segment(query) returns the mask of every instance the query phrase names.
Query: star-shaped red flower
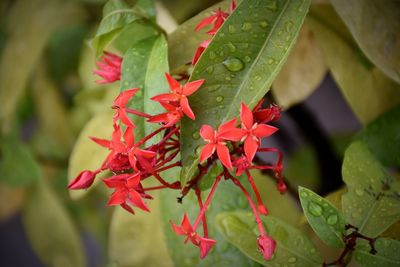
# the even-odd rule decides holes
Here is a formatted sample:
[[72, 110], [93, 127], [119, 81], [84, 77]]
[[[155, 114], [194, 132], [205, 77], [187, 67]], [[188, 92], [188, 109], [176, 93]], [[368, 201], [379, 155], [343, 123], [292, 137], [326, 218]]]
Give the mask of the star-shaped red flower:
[[[229, 13], [225, 12], [223, 12], [220, 8], [216, 11], [214, 11], [212, 15], [204, 19], [196, 26], [195, 31], [198, 31], [204, 27], [208, 25], [214, 24], [214, 26], [211, 30], [207, 32], [207, 34], [214, 35], [218, 30], [224, 22], [229, 15]], [[234, 1], [232, 1], [231, 4], [230, 8], [230, 12], [231, 12], [235, 9], [236, 5]]]
[[178, 122], [180, 121], [183, 116], [182, 110], [181, 107], [179, 107], [166, 103], [160, 102], [160, 103], [167, 111], [167, 112], [153, 116], [149, 119], [148, 118], [148, 122], [159, 123], [164, 123], [164, 127], [170, 127], [174, 125]]
[[137, 88], [127, 90], [123, 91], [116, 97], [114, 101], [113, 108], [116, 110], [113, 119], [115, 124], [118, 119], [120, 119], [122, 123], [129, 127], [130, 127], [134, 128], [135, 126], [131, 119], [128, 116], [126, 110], [126, 105], [139, 89]]

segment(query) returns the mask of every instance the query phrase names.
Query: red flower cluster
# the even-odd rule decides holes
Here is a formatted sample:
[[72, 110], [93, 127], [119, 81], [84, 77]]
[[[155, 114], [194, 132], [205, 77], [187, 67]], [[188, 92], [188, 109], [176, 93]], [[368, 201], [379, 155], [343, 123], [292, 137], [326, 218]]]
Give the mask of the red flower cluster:
[[103, 80], [99, 80], [96, 82], [101, 84], [112, 83], [119, 80], [120, 80], [122, 58], [115, 54], [108, 52], [104, 51], [104, 55], [100, 61], [96, 62], [96, 66], [97, 65], [99, 69], [94, 71], [94, 75], [95, 74], [103, 78]]
[[[227, 18], [233, 11], [236, 7], [236, 5], [234, 1], [232, 1], [230, 6], [230, 10], [229, 12], [225, 12], [220, 9], [220, 8], [216, 11], [214, 11], [212, 15], [204, 19], [196, 26], [195, 31], [199, 31], [200, 30], [208, 25], [212, 25], [213, 23], [213, 27], [211, 30], [207, 31], [207, 34], [214, 36]], [[194, 56], [192, 60], [192, 64], [195, 65], [201, 55], [208, 46], [211, 41], [211, 39], [210, 39], [203, 41], [197, 49]]]

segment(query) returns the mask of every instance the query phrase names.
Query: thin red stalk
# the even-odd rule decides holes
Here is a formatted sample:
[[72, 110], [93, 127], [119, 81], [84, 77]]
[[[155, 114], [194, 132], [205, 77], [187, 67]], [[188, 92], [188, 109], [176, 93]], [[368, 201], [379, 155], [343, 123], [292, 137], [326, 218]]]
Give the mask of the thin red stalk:
[[257, 225], [260, 232], [260, 235], [264, 235], [266, 234], [262, 224], [262, 222], [258, 213], [258, 211], [256, 207], [249, 194], [242, 184], [241, 184], [239, 180], [234, 177], [230, 175], [230, 178], [236, 186], [237, 186], [242, 190], [246, 197], [250, 205], [256, 220]]
[[181, 126], [177, 127], [170, 131], [158, 144], [158, 146], [160, 146], [165, 142], [174, 134], [178, 131], [179, 131], [180, 127]]
[[160, 185], [162, 186], [157, 186], [145, 188], [142, 189], [145, 191], [157, 190], [159, 189], [170, 188], [164, 185]]
[[223, 175], [223, 173], [222, 173], [217, 176], [213, 186], [200, 212], [193, 226], [194, 231], [196, 230], [198, 225], [200, 222], [200, 221], [204, 215], [207, 208], [208, 207], [218, 185]]
[[171, 184], [167, 182], [157, 173], [153, 173], [153, 176], [163, 185], [167, 187], [172, 189], [176, 189], [177, 187], [176, 185], [172, 184]]
[[135, 144], [136, 147], [138, 147], [156, 135], [160, 132], [166, 128], [161, 127], [161, 128], [158, 129], [141, 139], [138, 143]]
[[[206, 217], [205, 213], [203, 217], [202, 216], [202, 221], [204, 237], [207, 238], [208, 238], [208, 230], [206, 218]], [[203, 207], [203, 203], [201, 197], [201, 191], [197, 188], [195, 191], [198, 201], [198, 203], [201, 210]]]
[[283, 155], [281, 151], [275, 148], [260, 148], [256, 150], [259, 152], [273, 152], [277, 153], [278, 157], [277, 162], [277, 164], [282, 164]]
[[181, 162], [179, 160], [178, 162], [171, 164], [155, 170], [154, 172], [158, 172], [158, 173], [174, 167], [181, 166]]
[[168, 162], [172, 160], [179, 154], [179, 150], [178, 150], [174, 152], [166, 158], [161, 162], [156, 165], [156, 168], [160, 167], [161, 166], [162, 166]]
[[249, 169], [253, 169], [266, 170], [273, 170], [276, 168], [273, 166], [266, 165], [258, 166], [252, 165], [254, 166], [250, 166]]
[[141, 112], [137, 110], [128, 108], [125, 108], [125, 111], [128, 113], [133, 114], [138, 116], [147, 118], [151, 118], [152, 116], [146, 113]]
[[246, 170], [246, 174], [251, 185], [254, 192], [256, 196], [258, 205], [259, 207], [261, 206], [265, 208], [265, 207], [262, 200], [258, 190], [254, 182], [254, 180], [251, 174], [248, 170]]

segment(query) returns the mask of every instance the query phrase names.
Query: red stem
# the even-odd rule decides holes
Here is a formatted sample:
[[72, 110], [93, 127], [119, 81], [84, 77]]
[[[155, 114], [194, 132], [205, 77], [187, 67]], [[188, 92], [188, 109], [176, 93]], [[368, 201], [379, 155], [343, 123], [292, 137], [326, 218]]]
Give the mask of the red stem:
[[153, 176], [163, 185], [169, 188], [174, 189], [180, 189], [180, 184], [178, 188], [177, 183], [173, 183], [173, 184], [167, 182], [157, 173], [153, 173]]
[[[259, 192], [254, 182], [254, 180], [252, 176], [248, 170], [246, 170], [246, 174], [250, 183], [255, 194], [257, 199], [257, 203], [260, 210], [260, 207], [265, 209], [265, 211], [267, 211], [266, 207], [264, 205]], [[268, 214], [263, 214], [266, 215]], [[263, 213], [262, 211], [261, 213]]]
[[156, 135], [160, 132], [166, 128], [161, 127], [161, 128], [158, 129], [141, 139], [141, 140], [134, 145], [137, 147], [138, 147]]
[[[206, 217], [205, 213], [203, 217], [202, 216], [202, 221], [204, 237], [207, 238], [208, 238], [208, 230], [206, 218]], [[203, 207], [203, 205], [201, 197], [201, 191], [197, 188], [195, 191], [198, 201], [200, 209], [204, 208]]]
[[152, 116], [146, 113], [141, 112], [134, 109], [126, 108], [125, 107], [125, 111], [128, 113], [133, 114], [138, 116], [147, 118], [151, 118]]
[[181, 166], [181, 162], [179, 160], [178, 162], [171, 164], [155, 170], [154, 172], [158, 172], [159, 173], [166, 170], [174, 167]]

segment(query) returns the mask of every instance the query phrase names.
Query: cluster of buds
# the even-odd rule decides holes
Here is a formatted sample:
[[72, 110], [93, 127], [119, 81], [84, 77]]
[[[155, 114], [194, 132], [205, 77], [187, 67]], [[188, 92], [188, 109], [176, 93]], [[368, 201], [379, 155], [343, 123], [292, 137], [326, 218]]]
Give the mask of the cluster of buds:
[[[240, 112], [240, 125], [235, 117], [215, 129], [209, 125], [203, 125], [198, 131], [205, 143], [201, 150], [197, 174], [183, 186], [178, 177], [165, 180], [163, 172], [172, 168], [180, 168], [182, 164], [178, 157], [181, 145], [180, 132], [180, 121], [185, 116], [195, 121], [196, 117], [190, 106], [188, 97], [200, 89], [205, 80], [198, 80], [182, 84], [166, 72], [166, 78], [171, 92], [154, 96], [150, 99], [157, 102], [165, 109], [164, 113], [151, 115], [129, 107], [128, 104], [139, 89], [135, 88], [121, 92], [115, 99], [112, 107], [115, 111], [113, 119], [113, 131], [111, 140], [90, 137], [94, 142], [110, 151], [100, 167], [93, 171], [85, 170], [69, 183], [68, 189], [86, 189], [90, 187], [99, 173], [108, 171], [112, 176], [101, 179], [107, 187], [114, 190], [109, 198], [108, 206], [118, 205], [134, 215], [134, 207], [149, 212], [146, 200], [152, 199], [151, 191], [165, 189], [177, 190], [181, 195], [178, 199], [179, 203], [192, 189], [196, 195], [200, 211], [192, 225], [185, 212], [181, 225], [171, 224], [175, 233], [186, 237], [185, 242], [189, 241], [200, 248], [200, 257], [204, 258], [217, 241], [208, 237], [206, 211], [222, 178], [231, 182], [243, 192], [249, 203], [259, 230], [258, 246], [266, 261], [271, 258], [275, 249], [275, 241], [268, 235], [263, 226], [260, 215], [267, 215], [268, 211], [263, 203], [259, 192], [251, 174], [252, 169], [274, 171], [278, 189], [282, 194], [286, 189], [282, 174], [282, 154], [278, 149], [261, 147], [261, 139], [273, 135], [279, 129], [267, 124], [280, 119], [280, 107], [273, 105], [263, 109], [261, 100], [252, 111], [242, 102]], [[99, 64], [100, 69], [94, 72], [102, 77], [101, 83], [119, 81], [122, 58], [107, 52]], [[210, 191], [204, 202], [198, 184], [218, 161], [222, 166], [221, 172], [217, 175]], [[139, 140], [135, 140], [135, 125], [132, 116], [138, 116], [150, 123], [159, 123], [159, 128]], [[213, 22], [213, 28], [207, 33], [211, 35], [215, 34], [229, 14], [218, 10], [212, 16], [205, 19], [197, 26], [196, 31]], [[276, 153], [277, 159], [273, 164], [260, 166], [252, 163], [257, 152]], [[245, 174], [256, 197], [256, 205], [245, 187], [237, 177]], [[158, 185], [145, 188], [143, 181], [150, 178], [155, 179]], [[197, 229], [202, 224], [203, 235], [198, 234]], [[231, 12], [235, 7], [235, 2], [231, 3]], [[151, 142], [157, 135], [157, 141]]]

